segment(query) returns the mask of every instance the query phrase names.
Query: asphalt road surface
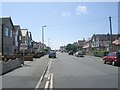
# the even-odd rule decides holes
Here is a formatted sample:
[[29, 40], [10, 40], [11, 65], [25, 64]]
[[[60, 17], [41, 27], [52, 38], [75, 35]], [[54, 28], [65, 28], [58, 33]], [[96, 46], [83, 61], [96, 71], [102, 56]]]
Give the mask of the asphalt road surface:
[[57, 55], [57, 59], [51, 59], [52, 61], [51, 67], [49, 72], [54, 74], [54, 88], [118, 88], [118, 67], [112, 66], [113, 65], [103, 64], [102, 58], [91, 56], [80, 57], [76, 57], [71, 55], [69, 55], [65, 53], [58, 53]]

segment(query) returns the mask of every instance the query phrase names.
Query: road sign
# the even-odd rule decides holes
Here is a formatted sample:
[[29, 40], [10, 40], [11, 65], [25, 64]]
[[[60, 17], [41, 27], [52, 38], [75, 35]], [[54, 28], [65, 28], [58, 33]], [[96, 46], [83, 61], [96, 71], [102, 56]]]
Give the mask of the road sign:
[[20, 49], [25, 50], [27, 49], [28, 45], [26, 44], [21, 44], [20, 47]]

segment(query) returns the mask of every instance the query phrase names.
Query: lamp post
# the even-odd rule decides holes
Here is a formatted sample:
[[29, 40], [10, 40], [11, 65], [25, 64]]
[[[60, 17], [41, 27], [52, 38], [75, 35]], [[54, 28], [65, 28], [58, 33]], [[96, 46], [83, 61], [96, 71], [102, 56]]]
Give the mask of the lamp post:
[[43, 26], [42, 27], [42, 39], [43, 49], [44, 51], [44, 27], [48, 27], [45, 25]]

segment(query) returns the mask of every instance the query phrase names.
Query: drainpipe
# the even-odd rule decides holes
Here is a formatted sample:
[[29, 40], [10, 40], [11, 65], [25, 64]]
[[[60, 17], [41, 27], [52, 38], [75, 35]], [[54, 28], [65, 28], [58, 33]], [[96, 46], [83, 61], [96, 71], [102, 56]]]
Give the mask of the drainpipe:
[[3, 32], [3, 23], [2, 26], [2, 57], [4, 54], [3, 50], [4, 52], [3, 47], [4, 49], [3, 42], [3, 35], [4, 37]]

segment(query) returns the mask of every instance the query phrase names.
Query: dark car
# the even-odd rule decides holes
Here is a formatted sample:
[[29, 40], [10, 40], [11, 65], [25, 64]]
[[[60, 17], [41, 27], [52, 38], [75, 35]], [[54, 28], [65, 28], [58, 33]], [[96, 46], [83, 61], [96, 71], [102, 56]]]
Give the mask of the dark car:
[[74, 54], [73, 51], [68, 51], [70, 52], [67, 54], [72, 55]]
[[104, 63], [105, 64], [108, 62], [113, 65], [115, 66], [116, 65], [120, 65], [120, 52], [110, 52], [107, 56], [103, 57]]
[[56, 58], [56, 52], [54, 51], [50, 51], [49, 54], [49, 58]]

